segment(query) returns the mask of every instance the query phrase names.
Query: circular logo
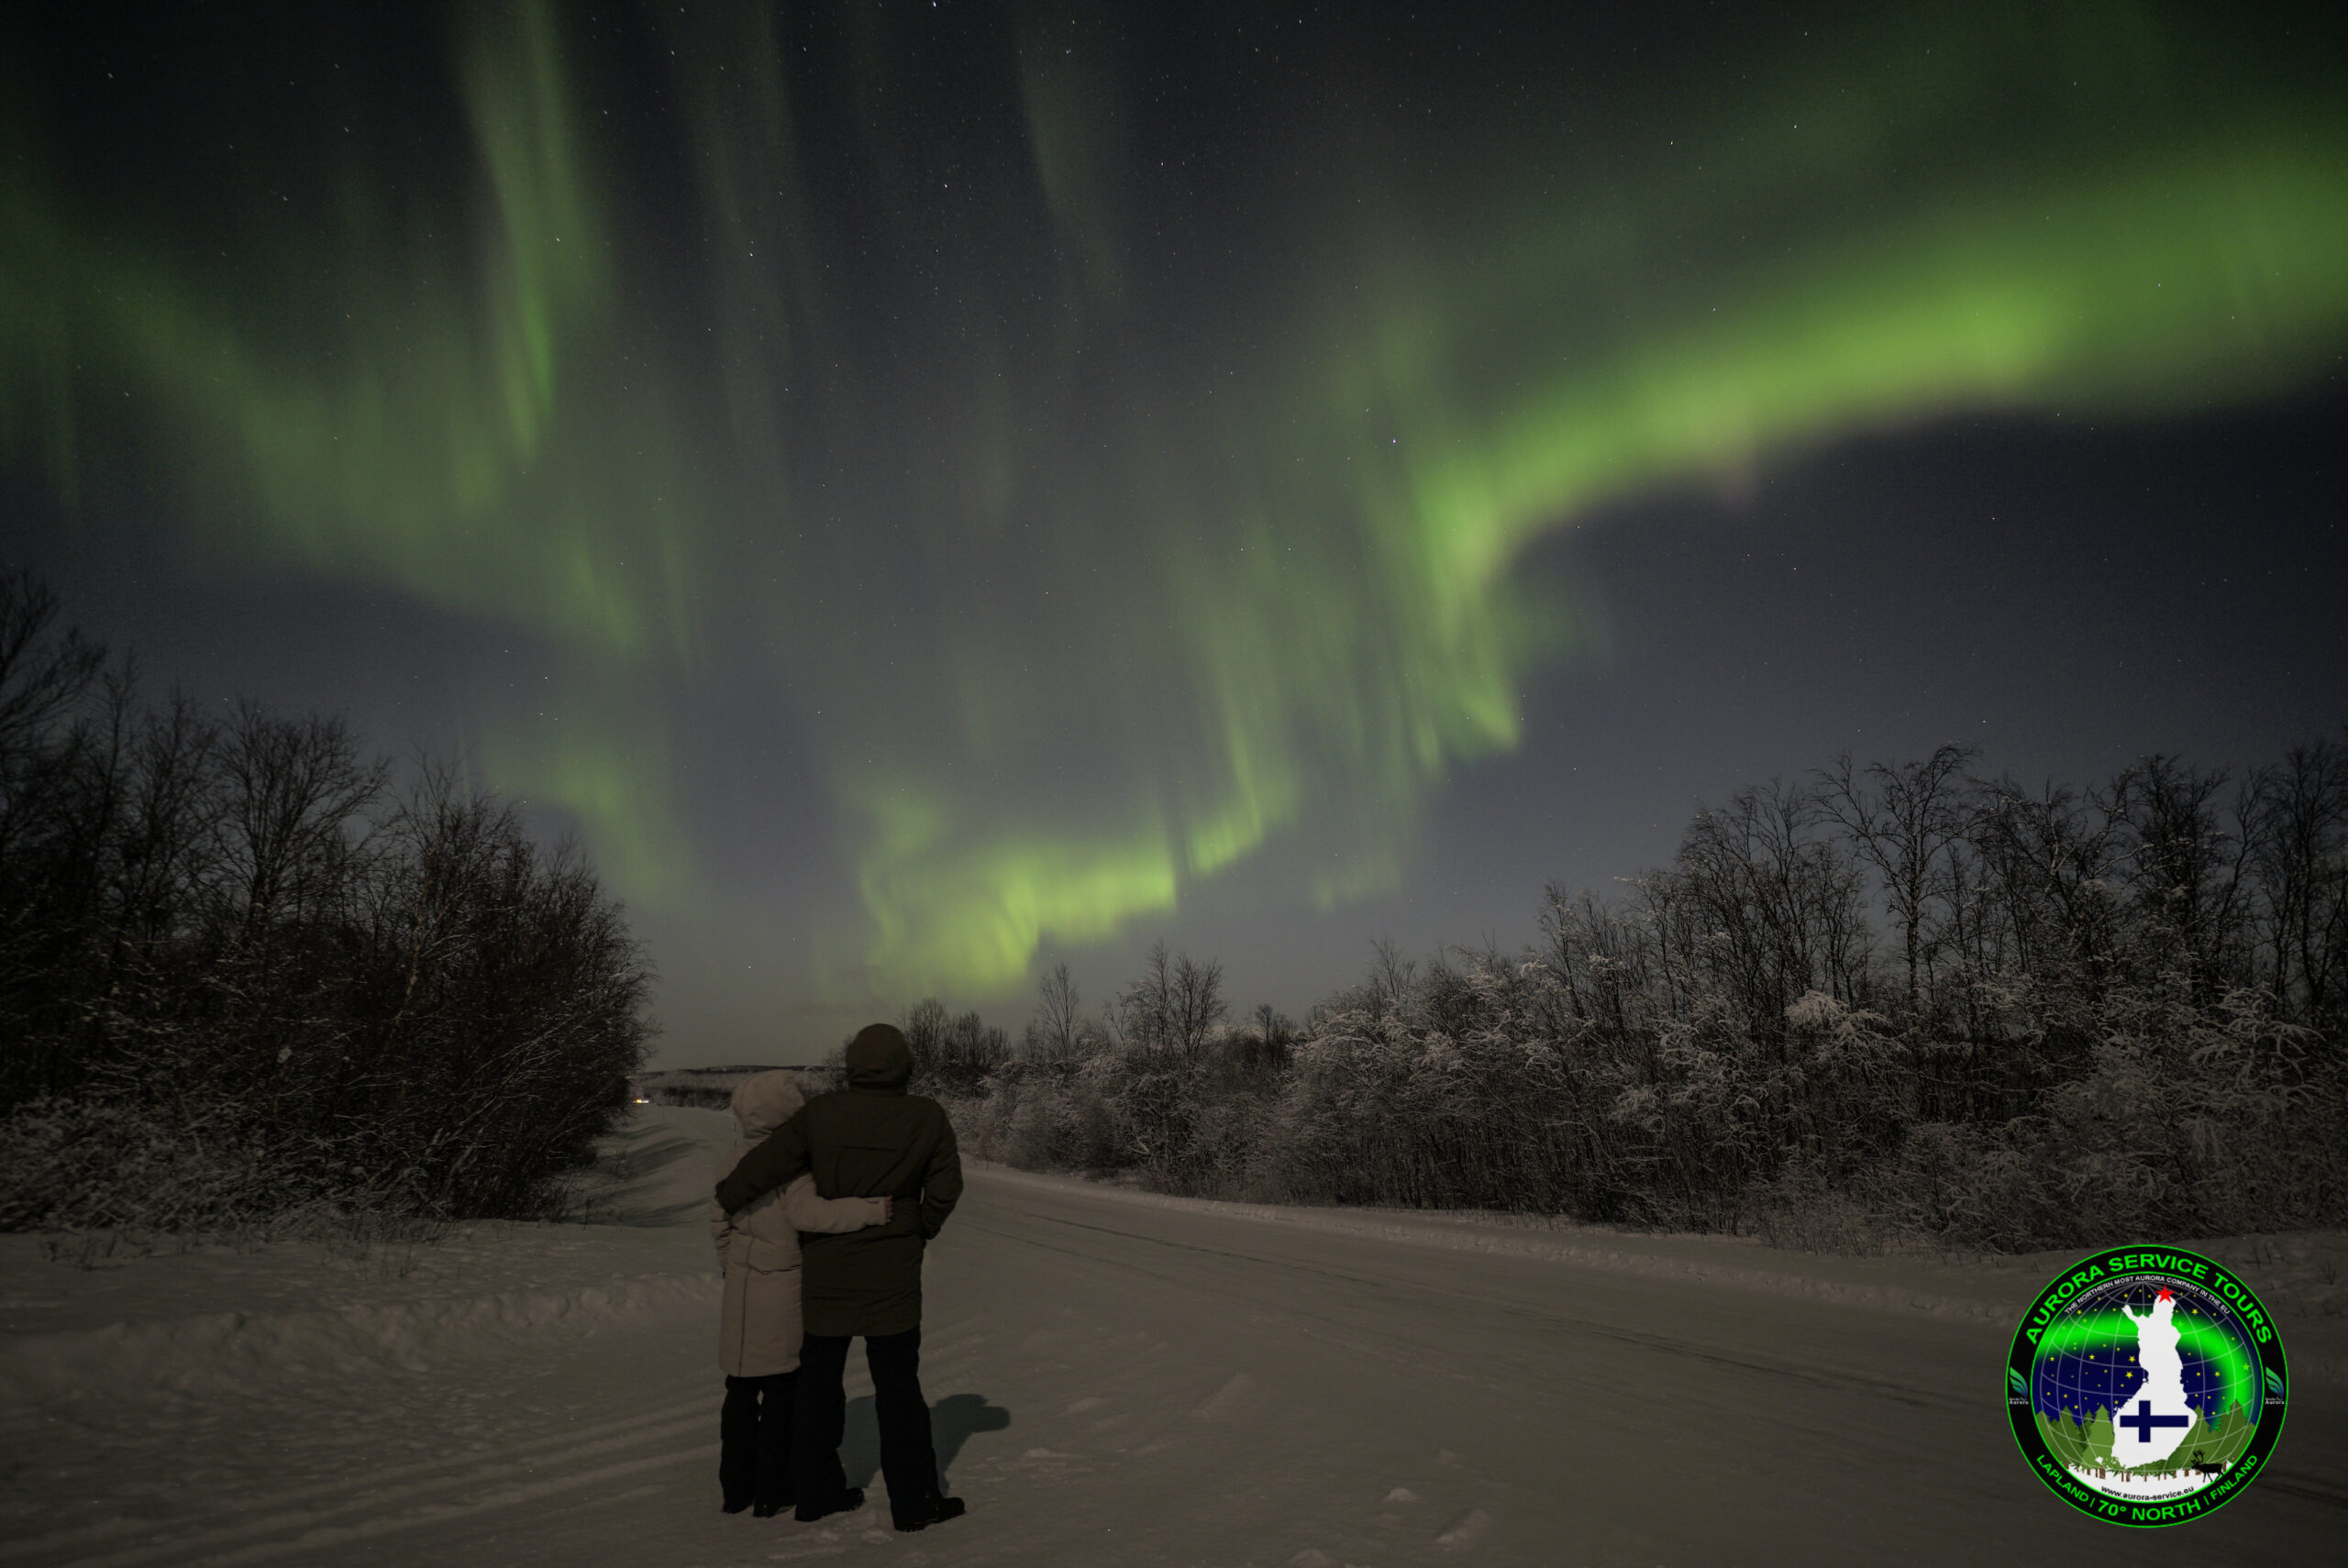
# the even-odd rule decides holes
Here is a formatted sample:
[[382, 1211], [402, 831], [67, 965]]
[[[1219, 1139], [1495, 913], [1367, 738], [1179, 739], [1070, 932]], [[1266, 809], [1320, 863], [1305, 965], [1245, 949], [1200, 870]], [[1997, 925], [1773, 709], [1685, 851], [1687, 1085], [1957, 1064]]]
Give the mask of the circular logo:
[[2065, 1502], [2102, 1519], [2136, 1528], [2180, 1524], [2210, 1513], [2246, 1488], [2267, 1463], [2283, 1425], [2289, 1384], [2279, 1331], [2250, 1286], [2230, 1270], [2181, 1248], [2138, 1245], [2096, 1253], [2047, 1283], [2016, 1330], [2008, 1357], [2008, 1406], [2016, 1441], [2034, 1473]]

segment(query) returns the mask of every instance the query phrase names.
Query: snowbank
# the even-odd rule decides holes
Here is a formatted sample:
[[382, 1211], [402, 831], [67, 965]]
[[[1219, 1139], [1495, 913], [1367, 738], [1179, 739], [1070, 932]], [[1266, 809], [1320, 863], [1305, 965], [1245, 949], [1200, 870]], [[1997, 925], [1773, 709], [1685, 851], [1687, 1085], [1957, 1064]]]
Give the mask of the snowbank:
[[666, 1275], [611, 1278], [600, 1284], [542, 1291], [509, 1291], [485, 1297], [352, 1303], [308, 1312], [255, 1314], [236, 1310], [113, 1321], [95, 1328], [0, 1336], [0, 1401], [27, 1404], [59, 1398], [110, 1399], [141, 1387], [165, 1387], [190, 1394], [283, 1375], [351, 1378], [387, 1368], [424, 1374], [461, 1359], [493, 1356], [552, 1333], [583, 1338], [604, 1329], [661, 1318], [710, 1317], [721, 1294], [717, 1276]]
[[715, 1149], [731, 1144], [731, 1118], [707, 1111], [659, 1108], [610, 1144], [581, 1198], [602, 1222], [556, 1225], [483, 1222], [459, 1229], [436, 1244], [341, 1248], [307, 1242], [242, 1251], [216, 1247], [141, 1257], [102, 1258], [90, 1269], [47, 1261], [39, 1237], [0, 1236], [0, 1402], [112, 1397], [138, 1388], [211, 1389], [279, 1375], [352, 1375], [382, 1368], [415, 1374], [463, 1358], [494, 1357], [550, 1335], [573, 1339], [661, 1319], [708, 1320], [722, 1286], [703, 1226]]

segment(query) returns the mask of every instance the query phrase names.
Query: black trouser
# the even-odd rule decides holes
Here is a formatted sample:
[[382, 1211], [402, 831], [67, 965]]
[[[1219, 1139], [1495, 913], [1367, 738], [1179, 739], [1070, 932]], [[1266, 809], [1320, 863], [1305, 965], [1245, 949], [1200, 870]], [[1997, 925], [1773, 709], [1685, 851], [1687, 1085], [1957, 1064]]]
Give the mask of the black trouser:
[[725, 1507], [736, 1509], [753, 1503], [771, 1508], [792, 1503], [792, 1440], [798, 1372], [754, 1377], [727, 1376], [721, 1415], [720, 1478]]
[[[917, 1328], [899, 1334], [866, 1337], [867, 1363], [874, 1386], [882, 1467], [892, 1513], [905, 1513], [941, 1495], [928, 1408], [917, 1379], [920, 1331]], [[802, 1508], [838, 1507], [847, 1481], [837, 1452], [845, 1427], [844, 1372], [851, 1337], [807, 1335], [803, 1342], [792, 1446], [796, 1498]]]

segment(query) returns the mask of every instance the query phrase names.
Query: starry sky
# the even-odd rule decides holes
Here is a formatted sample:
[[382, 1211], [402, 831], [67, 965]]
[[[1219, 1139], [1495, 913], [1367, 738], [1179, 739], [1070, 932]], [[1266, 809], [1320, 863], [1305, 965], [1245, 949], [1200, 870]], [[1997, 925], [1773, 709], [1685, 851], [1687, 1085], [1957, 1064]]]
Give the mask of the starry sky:
[[1741, 6], [483, 3], [9, 7], [0, 20], [0, 555], [40, 572], [93, 634], [138, 651], [150, 686], [342, 712], [380, 749], [442, 751], [586, 845], [650, 947], [668, 1062], [807, 1060], [927, 992], [1017, 1027], [1039, 967], [1065, 959], [1097, 1005], [1156, 941], [1224, 962], [1234, 1002], [1294, 1011], [1362, 973], [1374, 937], [1409, 949], [1531, 937], [1544, 882], [1600, 886], [1667, 858], [1697, 802], [1833, 756], [1899, 759], [1959, 740], [2022, 778], [2090, 778], [2147, 751], [2255, 764], [2348, 721], [2341, 457], [2348, 425], [2348, 48], [2320, 9], [2142, 5]]

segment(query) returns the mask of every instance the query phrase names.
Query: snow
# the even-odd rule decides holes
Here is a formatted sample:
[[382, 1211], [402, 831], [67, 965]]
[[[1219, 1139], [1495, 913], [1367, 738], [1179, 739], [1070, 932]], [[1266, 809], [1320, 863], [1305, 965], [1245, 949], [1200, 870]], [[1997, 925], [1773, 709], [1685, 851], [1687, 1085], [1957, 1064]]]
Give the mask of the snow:
[[2348, 1339], [2337, 1278], [2348, 1240], [2331, 1233], [2202, 1242], [2244, 1270], [2278, 1315], [2298, 1385], [2272, 1471], [2209, 1520], [2126, 1538], [2061, 1506], [2025, 1470], [2004, 1427], [2001, 1355], [2022, 1303], [2069, 1259], [1812, 1258], [1729, 1238], [1641, 1235], [1514, 1218], [1201, 1203], [972, 1164], [969, 1196], [928, 1258], [923, 1374], [948, 1485], [970, 1514], [912, 1537], [888, 1530], [868, 1381], [852, 1357], [847, 1466], [874, 1495], [861, 1513], [813, 1525], [718, 1514], [714, 1479], [716, 1277], [703, 1219], [710, 1158], [729, 1133], [721, 1113], [650, 1106], [613, 1152], [596, 1224], [471, 1226], [435, 1245], [363, 1250], [302, 1245], [50, 1263], [35, 1237], [0, 1237], [0, 1563], [760, 1563], [771, 1562], [1320, 1564], [1979, 1562], [2125, 1546], [2132, 1558], [2256, 1562], [2328, 1561], [2348, 1519]]

